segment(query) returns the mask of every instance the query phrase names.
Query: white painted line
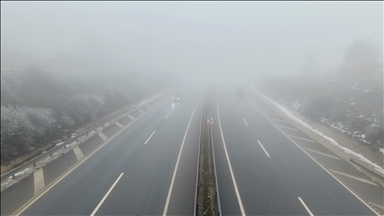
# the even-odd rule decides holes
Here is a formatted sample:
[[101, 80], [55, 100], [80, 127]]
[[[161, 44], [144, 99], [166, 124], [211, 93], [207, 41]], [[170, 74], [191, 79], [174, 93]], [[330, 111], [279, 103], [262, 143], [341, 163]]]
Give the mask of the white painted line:
[[248, 125], [245, 119], [243, 118], [244, 123], [248, 126]]
[[235, 177], [233, 173], [232, 167], [230, 161], [227, 150], [225, 142], [221, 125], [219, 110], [218, 105], [218, 97], [217, 100], [217, 110], [219, 127], [221, 135], [223, 145], [226, 157], [230, 172], [234, 187], [237, 198], [241, 213], [244, 216], [246, 215], [244, 209], [240, 195], [238, 189]]
[[73, 149], [74, 152], [78, 160], [82, 159], [84, 156], [80, 148], [78, 147], [80, 146], [75, 146]]
[[263, 146], [259, 141], [257, 141], [264, 151], [269, 158], [270, 158], [270, 156]]
[[299, 196], [298, 198], [307, 211], [310, 215], [311, 216], [315, 216], [313, 214], [304, 202]]
[[177, 103], [176, 106], [177, 106], [181, 103]]
[[355, 176], [340, 172], [330, 169], [331, 172], [347, 177], [348, 177], [355, 180], [366, 183], [372, 185], [379, 187], [375, 182], [371, 181], [361, 178]]
[[275, 125], [282, 128], [293, 130], [296, 131], [301, 131], [299, 130], [294, 128], [282, 126], [280, 125]]
[[239, 110], [238, 106], [236, 105], [237, 110]]
[[117, 121], [114, 123], [120, 127], [120, 128], [124, 128], [124, 126], [120, 123]]
[[266, 112], [264, 112], [265, 114], [270, 115], [278, 116], [278, 117], [280, 116], [274, 113]]
[[143, 113], [144, 113], [144, 111], [140, 109], [136, 109], [139, 111]]
[[149, 108], [153, 108], [147, 104], [146, 106]]
[[234, 98], [232, 97], [233, 102], [235, 102]]
[[319, 154], [324, 155], [324, 156], [339, 160], [341, 160], [341, 159], [335, 156], [334, 156], [321, 152], [307, 148], [303, 147], [304, 150], [305, 148], [305, 150], [313, 152]]
[[311, 142], [316, 143], [314, 140], [312, 140], [300, 137], [288, 134], [288, 136], [292, 137], [293, 138], [299, 139]]
[[168, 117], [171, 113], [170, 111], [165, 118], [166, 120]]
[[248, 101], [262, 114], [273, 126], [274, 126], [283, 134], [294, 144], [304, 153], [310, 158], [317, 164], [326, 172], [331, 176], [338, 182], [347, 190], [352, 194], [361, 202], [374, 213], [379, 216], [381, 215], [363, 200], [354, 192], [350, 189], [342, 182], [337, 178], [335, 176], [309, 154], [285, 133], [279, 128], [270, 120], [269, 121], [268, 117], [263, 114], [254, 104], [247, 96]]
[[98, 135], [104, 140], [102, 141], [106, 141], [109, 139], [100, 131], [99, 130]]
[[44, 177], [43, 168], [41, 168], [37, 169], [34, 173], [34, 194], [38, 193], [41, 190], [45, 187]]
[[95, 215], [98, 210], [108, 196], [118, 182], [124, 173], [121, 173], [114, 183], [108, 191], [104, 196], [102, 199], [91, 214], [91, 216]]
[[149, 141], [156, 131], [154, 131], [149, 137], [144, 144], [147, 144], [148, 140]]
[[128, 116], [131, 120], [135, 120], [135, 119], [132, 115], [128, 115]]
[[379, 205], [375, 203], [368, 201], [370, 204], [376, 207], [380, 208], [384, 210], [384, 206]]
[[163, 213], [163, 216], [166, 216], [168, 209], [169, 203], [171, 196], [175, 179], [181, 155], [185, 141], [190, 125], [191, 122], [195, 112], [196, 108], [200, 101], [203, 96], [204, 95], [202, 95], [196, 104], [194, 108], [188, 123], [187, 127], [179, 152], [175, 167], [172, 177], [172, 178], [169, 190], [166, 201]]
[[269, 119], [282, 122], [287, 122], [287, 121], [280, 119], [279, 119], [268, 117]]

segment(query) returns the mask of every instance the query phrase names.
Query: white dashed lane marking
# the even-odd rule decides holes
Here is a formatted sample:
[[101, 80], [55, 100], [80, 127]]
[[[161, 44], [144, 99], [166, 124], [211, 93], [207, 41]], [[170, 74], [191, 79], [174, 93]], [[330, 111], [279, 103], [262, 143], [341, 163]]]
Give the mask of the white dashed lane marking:
[[305, 208], [309, 214], [311, 216], [315, 216], [313, 214], [302, 199], [299, 197], [298, 198], [299, 200]]
[[144, 113], [144, 111], [140, 109], [137, 110], [140, 111], [142, 113]]
[[172, 112], [168, 113], [166, 117], [164, 118], [167, 119], [168, 118], [171, 113]]
[[243, 120], [246, 125], [247, 127], [248, 125], [245, 119], [243, 117]]
[[91, 214], [91, 216], [95, 215], [98, 210], [105, 200], [116, 185], [124, 173], [121, 173], [120, 175], [108, 191], [99, 203]]
[[84, 156], [81, 150], [78, 146], [75, 146], [73, 149], [74, 152], [78, 160], [79, 160], [84, 157]]
[[128, 116], [131, 120], [135, 120], [135, 119], [132, 115], [128, 115]]
[[257, 141], [264, 151], [269, 158], [270, 158], [270, 156], [263, 146], [259, 141]]
[[147, 144], [148, 142], [154, 134], [156, 131], [154, 131], [145, 142], [144, 144]]

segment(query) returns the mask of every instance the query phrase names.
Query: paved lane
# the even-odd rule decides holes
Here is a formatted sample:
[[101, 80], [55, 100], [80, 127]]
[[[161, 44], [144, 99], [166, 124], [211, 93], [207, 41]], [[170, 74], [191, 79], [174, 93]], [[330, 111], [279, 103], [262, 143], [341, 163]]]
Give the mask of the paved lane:
[[[174, 180], [173, 191], [170, 195], [168, 210], [170, 214], [193, 215], [197, 161], [198, 138], [203, 100], [198, 101], [205, 93], [203, 89], [196, 90], [186, 87], [179, 91], [183, 94], [184, 101], [173, 108], [169, 99], [144, 115], [93, 155], [25, 210], [22, 215], [89, 215], [93, 212], [97, 215], [159, 215], [163, 214], [171, 183], [172, 178], [182, 143], [185, 137], [183, 150], [180, 155], [178, 167]], [[188, 125], [190, 125], [186, 136], [185, 136]], [[94, 212], [97, 205], [99, 209]]]
[[[214, 145], [215, 151], [222, 211], [224, 215], [242, 214], [241, 205], [244, 210], [243, 214], [252, 215], [306, 215], [310, 214], [319, 215], [373, 215], [373, 212], [309, 157], [296, 146], [267, 120], [244, 98], [232, 98], [235, 88], [231, 89], [220, 88], [213, 107], [214, 117], [220, 118], [223, 135], [225, 142], [225, 147], [223, 144], [218, 123], [214, 125]], [[231, 177], [230, 171], [224, 148], [227, 150], [234, 178]], [[236, 193], [234, 182], [236, 182], [238, 190], [238, 197]]]

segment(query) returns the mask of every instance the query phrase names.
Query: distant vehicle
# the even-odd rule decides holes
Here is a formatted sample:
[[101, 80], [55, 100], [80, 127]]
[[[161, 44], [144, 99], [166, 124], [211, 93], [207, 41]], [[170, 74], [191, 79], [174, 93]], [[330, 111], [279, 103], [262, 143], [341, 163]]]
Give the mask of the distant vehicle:
[[172, 97], [172, 101], [175, 102], [180, 102], [182, 100], [182, 96], [180, 94], [176, 94]]
[[76, 133], [72, 133], [71, 136], [71, 138], [73, 138], [77, 136], [77, 134]]
[[240, 97], [244, 95], [244, 93], [243, 89], [237, 89], [236, 92], [236, 96]]

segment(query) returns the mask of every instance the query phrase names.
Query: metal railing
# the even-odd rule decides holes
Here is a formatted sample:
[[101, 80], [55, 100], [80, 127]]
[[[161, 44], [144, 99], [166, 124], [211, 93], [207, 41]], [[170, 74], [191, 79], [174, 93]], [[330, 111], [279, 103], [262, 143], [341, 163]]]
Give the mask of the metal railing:
[[[75, 137], [73, 137], [65, 141], [61, 144], [52, 148], [44, 153], [35, 157], [32, 159], [15, 168], [14, 168], [7, 172], [1, 175], [1, 182], [7, 179], [12, 176], [13, 180], [15, 178], [15, 174], [24, 170], [28, 167], [31, 166], [36, 167], [36, 162], [37, 162], [43, 158], [50, 156], [52, 157], [54, 152], [59, 150], [62, 149], [66, 149], [68, 144], [72, 144], [74, 142], [79, 142], [79, 138], [90, 135], [92, 136], [91, 132], [97, 132], [98, 129], [110, 126], [113, 120], [118, 119], [116, 118], [121, 117], [120, 119], [124, 116], [128, 114], [128, 112], [134, 109], [142, 106], [145, 105], [150, 102], [155, 98], [157, 98], [173, 90], [172, 89], [167, 91], [166, 91], [155, 96], [149, 97], [144, 103], [131, 105], [128, 108], [124, 109], [98, 124], [92, 127], [81, 133]], [[107, 123], [111, 123], [109, 125], [105, 126], [103, 126]]]

